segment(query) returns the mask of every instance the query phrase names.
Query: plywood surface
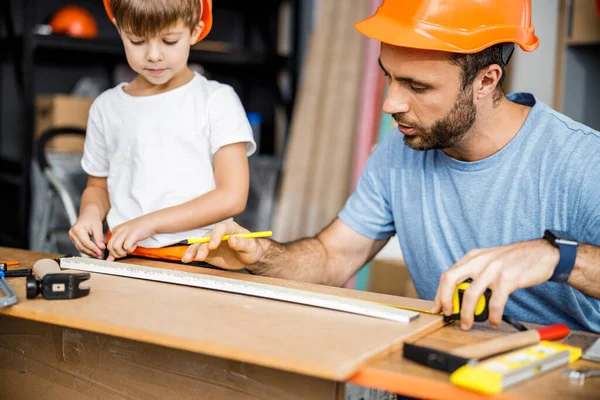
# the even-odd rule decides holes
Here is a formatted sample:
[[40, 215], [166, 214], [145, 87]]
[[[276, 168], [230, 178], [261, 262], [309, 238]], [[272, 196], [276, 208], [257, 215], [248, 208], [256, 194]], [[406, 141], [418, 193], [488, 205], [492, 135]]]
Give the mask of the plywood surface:
[[[49, 301], [39, 297], [33, 300], [25, 299], [25, 278], [9, 278], [9, 282], [18, 295], [19, 304], [0, 310], [2, 314], [120, 337], [279, 369], [334, 380], [345, 380], [367, 362], [387, 354], [399, 348], [404, 340], [427, 334], [443, 325], [441, 317], [423, 314], [415, 322], [404, 324], [306, 306], [176, 285], [105, 275], [93, 274], [89, 282], [91, 294], [85, 298], [63, 301]], [[425, 308], [430, 307], [430, 302], [287, 281], [143, 260], [128, 260], [127, 262], [223, 276], [369, 300]], [[31, 267], [35, 261], [49, 255], [0, 247], [0, 259], [18, 260], [22, 267]]]

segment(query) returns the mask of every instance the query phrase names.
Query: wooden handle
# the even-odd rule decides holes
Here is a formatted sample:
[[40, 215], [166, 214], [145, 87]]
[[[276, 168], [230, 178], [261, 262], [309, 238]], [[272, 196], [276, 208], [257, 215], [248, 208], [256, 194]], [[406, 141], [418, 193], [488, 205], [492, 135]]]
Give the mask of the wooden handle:
[[474, 344], [460, 347], [451, 351], [452, 354], [460, 356], [464, 358], [473, 359], [480, 359], [533, 344], [538, 343], [540, 339], [539, 333], [535, 330], [531, 330], [521, 332]]
[[39, 279], [43, 279], [46, 274], [57, 273], [62, 273], [59, 264], [55, 261], [51, 259], [41, 259], [34, 263], [33, 268], [33, 272]]

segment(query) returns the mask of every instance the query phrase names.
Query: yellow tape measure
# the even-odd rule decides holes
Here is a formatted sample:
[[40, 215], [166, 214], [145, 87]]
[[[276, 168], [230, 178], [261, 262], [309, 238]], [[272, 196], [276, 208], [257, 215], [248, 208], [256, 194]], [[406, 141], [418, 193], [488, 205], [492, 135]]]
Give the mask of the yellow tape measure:
[[[444, 316], [444, 320], [447, 322], [455, 320], [460, 320], [460, 314], [461, 312], [464, 293], [469, 287], [473, 279], [469, 278], [464, 282], [458, 285], [455, 289], [453, 297], [453, 313], [449, 316]], [[487, 320], [489, 315], [489, 303], [492, 293], [490, 289], [486, 289], [483, 295], [478, 300], [474, 315], [474, 321], [479, 322], [483, 322]], [[428, 310], [421, 309], [391, 304], [384, 304], [388, 306], [422, 313], [433, 314]], [[439, 313], [437, 315], [441, 315], [444, 313]]]

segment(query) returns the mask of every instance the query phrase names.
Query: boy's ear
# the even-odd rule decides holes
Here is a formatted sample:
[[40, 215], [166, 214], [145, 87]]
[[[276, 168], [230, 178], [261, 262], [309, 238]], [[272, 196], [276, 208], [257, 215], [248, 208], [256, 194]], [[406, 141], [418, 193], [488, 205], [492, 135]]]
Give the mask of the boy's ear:
[[192, 44], [195, 44], [198, 40], [199, 37], [203, 30], [205, 26], [204, 22], [203, 21], [199, 21], [199, 22], [194, 29], [191, 34], [191, 40]]

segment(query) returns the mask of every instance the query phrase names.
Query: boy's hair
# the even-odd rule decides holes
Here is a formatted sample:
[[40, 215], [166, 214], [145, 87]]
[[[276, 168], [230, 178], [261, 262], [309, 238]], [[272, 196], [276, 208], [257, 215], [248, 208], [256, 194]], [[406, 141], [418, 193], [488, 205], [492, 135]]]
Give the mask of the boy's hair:
[[119, 28], [132, 33], [137, 36], [142, 37], [150, 37], [158, 35], [160, 32], [182, 21], [192, 32], [198, 24], [200, 19], [201, 5], [201, 0], [111, 0], [110, 7], [113, 15]]
[[495, 64], [499, 65], [502, 71], [502, 74], [500, 78], [494, 94], [494, 103], [501, 99], [504, 94], [502, 86], [505, 76], [506, 65], [503, 60], [503, 44], [499, 43], [474, 54], [464, 54], [454, 53], [451, 59], [451, 63], [461, 66], [463, 90], [474, 81], [480, 71], [490, 65]]

